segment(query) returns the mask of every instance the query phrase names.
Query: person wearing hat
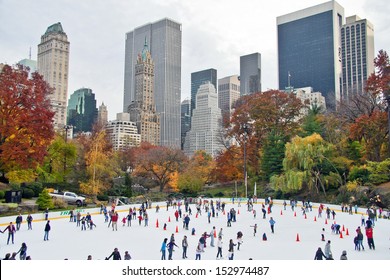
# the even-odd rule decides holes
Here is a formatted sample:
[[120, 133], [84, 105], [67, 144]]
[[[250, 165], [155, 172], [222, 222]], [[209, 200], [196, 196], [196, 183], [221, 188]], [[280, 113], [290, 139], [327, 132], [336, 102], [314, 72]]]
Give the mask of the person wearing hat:
[[346, 250], [343, 250], [342, 253], [341, 257], [340, 255], [340, 260], [347, 260], [347, 254]]

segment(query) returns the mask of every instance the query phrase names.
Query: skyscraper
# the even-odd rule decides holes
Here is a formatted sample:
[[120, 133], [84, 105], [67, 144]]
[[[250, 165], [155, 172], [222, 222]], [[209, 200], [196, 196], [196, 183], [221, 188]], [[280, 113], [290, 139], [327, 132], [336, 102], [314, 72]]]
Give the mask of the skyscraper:
[[241, 96], [254, 93], [261, 92], [261, 53], [254, 53], [246, 55], [240, 57], [240, 92]]
[[210, 82], [217, 90], [217, 70], [212, 68], [210, 69], [204, 70], [196, 72], [191, 73], [191, 111], [192, 113], [195, 108], [196, 104], [196, 95], [200, 86], [205, 83]]
[[148, 48], [146, 40], [142, 53], [139, 53], [136, 66], [135, 67], [135, 100], [129, 105], [128, 110], [130, 114], [130, 120], [136, 123], [138, 129], [138, 133], [141, 134], [141, 142], [147, 142], [153, 145], [159, 145], [160, 139], [160, 118], [156, 112], [156, 108], [154, 100], [154, 64]]
[[181, 55], [182, 37], [181, 24], [166, 18], [159, 21], [141, 26], [126, 34], [125, 57], [124, 96], [124, 112], [128, 112], [128, 107], [135, 98], [135, 66], [137, 59], [137, 54], [143, 49], [145, 38], [149, 43], [149, 49], [155, 65], [155, 70], [154, 95], [157, 113], [160, 115], [160, 145], [180, 148], [181, 137], [180, 130], [180, 113], [181, 91]]
[[367, 19], [361, 19], [357, 15], [346, 18], [346, 24], [343, 25], [341, 29], [342, 64], [342, 99], [347, 100], [352, 94], [361, 93], [364, 91], [366, 81], [370, 74], [374, 72], [374, 32], [373, 26]]
[[54, 120], [54, 129], [62, 129], [66, 123], [67, 118], [66, 116], [67, 110], [66, 110], [68, 95], [68, 83], [69, 61], [70, 44], [68, 40], [67, 35], [64, 31], [60, 22], [58, 22], [48, 27], [44, 35], [41, 36], [41, 42], [38, 46], [38, 59], [37, 63], [38, 71], [54, 90], [53, 94], [50, 97], [52, 109], [55, 113]]
[[218, 105], [222, 112], [222, 116], [225, 118], [229, 118], [232, 112], [232, 109], [234, 104], [240, 97], [240, 81], [237, 75], [233, 75], [218, 80]]
[[186, 99], [182, 101], [181, 106], [181, 148], [183, 151], [184, 147], [184, 146], [186, 134], [190, 129], [191, 123], [191, 101], [188, 99]]
[[96, 122], [98, 113], [96, 105], [95, 95], [90, 88], [82, 88], [75, 91], [70, 97], [68, 107], [67, 124], [73, 126], [73, 130], [75, 133], [80, 132], [91, 132], [94, 124]]
[[98, 124], [102, 125], [103, 126], [107, 124], [108, 122], [108, 113], [107, 106], [106, 106], [103, 101], [102, 103], [99, 107], [98, 112], [98, 118], [97, 120]]
[[221, 111], [218, 107], [218, 96], [215, 87], [209, 81], [199, 87], [196, 97], [196, 105], [191, 120], [191, 129], [187, 133], [183, 151], [189, 156], [193, 155], [196, 150], [203, 150], [214, 157], [223, 149], [222, 136], [222, 127], [221, 122], [222, 118]]
[[320, 92], [324, 95], [328, 109], [335, 109], [336, 101], [340, 100], [341, 82], [341, 54], [340, 29], [342, 25], [344, 17], [344, 8], [334, 1], [330, 1], [325, 3], [281, 16], [277, 17], [278, 59], [278, 67], [279, 89], [283, 90], [289, 86], [297, 88], [311, 87], [316, 91]]

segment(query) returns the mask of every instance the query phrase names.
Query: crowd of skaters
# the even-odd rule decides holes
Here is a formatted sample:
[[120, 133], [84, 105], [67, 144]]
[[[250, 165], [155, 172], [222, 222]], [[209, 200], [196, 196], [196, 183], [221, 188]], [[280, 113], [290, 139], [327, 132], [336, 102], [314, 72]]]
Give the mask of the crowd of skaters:
[[[237, 212], [233, 206], [228, 211], [226, 208], [226, 203], [219, 200], [209, 200], [200, 198], [196, 202], [195, 206], [196, 210], [196, 215], [202, 215], [202, 211], [207, 217], [209, 223], [211, 223], [211, 218], [217, 217], [226, 211], [227, 223], [227, 227], [231, 227], [232, 223], [237, 222]], [[217, 237], [216, 259], [223, 259], [223, 240], [222, 227], [217, 235], [214, 225], [210, 232], [205, 231], [201, 236], [195, 250], [195, 259], [200, 260], [207, 246], [207, 239], [210, 238], [210, 247], [215, 247], [214, 240]], [[177, 222], [181, 219], [183, 220], [183, 228], [189, 230], [190, 217], [192, 214], [191, 206], [188, 200], [185, 198], [183, 202], [179, 200], [167, 200], [166, 205], [166, 210], [169, 211], [170, 206], [174, 211], [174, 216]], [[146, 201], [141, 204], [139, 208], [134, 207], [130, 207], [128, 213], [122, 220], [123, 226], [131, 227], [132, 220], [138, 220], [139, 225], [144, 222], [143, 226], [148, 226], [148, 211], [151, 207], [151, 201]], [[377, 208], [369, 208], [366, 213], [367, 219], [362, 214], [362, 226], [365, 225], [365, 231], [369, 248], [375, 250], [373, 238], [373, 229], [377, 215]], [[97, 225], [92, 221], [92, 217], [89, 212], [85, 216], [75, 210], [69, 210], [69, 222], [76, 222], [76, 227], [81, 227], [81, 230], [92, 230]], [[112, 204], [110, 209], [106, 206], [102, 204], [100, 214], [104, 215], [104, 220], [113, 231], [118, 231], [119, 213], [115, 210], [116, 205]], [[162, 254], [161, 259], [166, 259], [166, 255], [165, 251], [168, 251], [168, 260], [172, 260], [175, 247], [180, 248], [175, 242], [174, 234], [172, 234], [168, 243], [168, 238], [164, 238], [164, 240], [160, 250]], [[235, 247], [238, 251], [243, 241], [243, 232], [238, 230], [236, 238], [230, 238], [228, 243], [227, 256], [229, 260], [233, 260]], [[16, 218], [15, 225], [11, 222], [1, 233], [8, 231], [8, 236], [7, 245], [10, 241], [14, 244], [14, 233], [19, 230], [24, 218], [20, 213]], [[27, 245], [22, 243], [20, 250], [11, 254], [7, 253], [4, 260], [13, 259], [20, 253], [20, 260], [31, 259], [27, 254]], [[265, 199], [262, 205], [263, 219], [266, 219], [266, 215], [272, 214], [273, 199], [270, 197]], [[332, 216], [334, 221], [336, 212], [320, 203], [318, 210], [318, 217], [322, 217], [322, 212], [325, 212], [328, 219]], [[46, 223], [44, 234], [44, 241], [49, 240], [50, 224], [48, 209], [44, 212]], [[355, 245], [355, 250], [364, 250], [361, 230], [358, 226], [356, 239], [359, 240]], [[182, 259], [188, 258], [187, 251], [189, 246], [186, 234], [181, 242], [182, 250]], [[247, 200], [247, 211], [253, 213], [254, 219], [256, 219], [256, 212], [254, 209], [253, 204], [257, 202], [257, 198], [251, 198]], [[312, 205], [310, 201], [302, 201], [302, 214], [312, 210]], [[117, 247], [107, 259], [113, 258], [115, 260], [121, 259]], [[270, 216], [269, 221], [271, 233], [274, 233], [276, 221]], [[32, 230], [32, 217], [29, 213], [26, 219], [28, 230]], [[340, 226], [335, 223], [331, 225], [332, 233], [339, 234]], [[333, 259], [332, 255], [329, 248], [325, 247], [325, 252], [324, 254], [326, 259]], [[289, 203], [293, 212], [298, 205], [297, 200], [290, 200]], [[257, 224], [253, 224], [253, 236], [256, 237], [257, 229]], [[346, 251], [344, 250], [340, 259], [346, 259]], [[127, 250], [125, 253], [125, 259], [131, 259]], [[241, 207], [241, 200], [236, 200], [238, 207]], [[266, 233], [263, 233], [263, 241], [267, 240]], [[285, 200], [282, 205], [286, 210], [287, 203]], [[195, 228], [192, 228], [191, 234], [195, 236]], [[342, 205], [342, 212], [345, 212], [346, 206]], [[158, 206], [155, 211], [158, 213], [160, 207]], [[347, 209], [350, 215], [350, 205]], [[330, 247], [330, 241], [325, 245]], [[321, 240], [325, 242], [323, 234]], [[316, 257], [321, 250], [317, 250]], [[378, 213], [383, 214], [382, 209]], [[91, 255], [86, 259], [92, 259]], [[234, 197], [232, 200], [234, 206]], [[319, 257], [317, 259], [323, 259]]]

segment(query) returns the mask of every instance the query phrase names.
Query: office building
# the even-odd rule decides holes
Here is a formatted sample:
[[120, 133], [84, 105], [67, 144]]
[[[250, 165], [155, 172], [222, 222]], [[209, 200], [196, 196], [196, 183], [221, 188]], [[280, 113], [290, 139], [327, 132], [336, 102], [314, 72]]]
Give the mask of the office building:
[[68, 105], [67, 110], [67, 125], [73, 126], [73, 133], [88, 132], [92, 132], [93, 125], [94, 125], [97, 119], [98, 111], [96, 106], [96, 102], [95, 95], [90, 88], [82, 88], [77, 90], [70, 96]]
[[68, 40], [67, 35], [64, 31], [60, 22], [58, 22], [48, 27], [44, 35], [41, 36], [41, 41], [38, 47], [38, 56], [37, 67], [39, 72], [54, 90], [53, 94], [49, 96], [51, 103], [52, 109], [55, 113], [54, 120], [54, 129], [62, 129], [66, 124], [67, 116], [68, 84], [69, 60], [70, 44]]
[[240, 57], [240, 92], [242, 96], [254, 93], [261, 92], [261, 53], [254, 53], [246, 55]]
[[298, 88], [307, 87], [312, 87], [314, 91], [320, 92], [324, 95], [326, 102], [328, 108], [332, 110], [336, 109], [336, 102], [340, 100], [341, 82], [341, 49], [340, 32], [344, 18], [344, 8], [334, 1], [330, 1], [325, 3], [308, 8], [278, 17], [277, 22], [278, 58], [278, 69], [279, 89], [283, 90], [290, 87]]
[[109, 121], [106, 126], [106, 132], [110, 140], [114, 150], [121, 150], [126, 149], [132, 147], [136, 147], [140, 145], [141, 141], [141, 136], [138, 132], [137, 127], [135, 123], [130, 121], [130, 113], [118, 113], [116, 120]]
[[212, 69], [208, 69], [196, 72], [191, 73], [191, 111], [192, 113], [195, 108], [196, 104], [196, 95], [200, 86], [205, 83], [210, 82], [217, 90], [217, 71], [218, 70], [210, 68]]
[[191, 101], [188, 99], [186, 99], [181, 102], [181, 148], [183, 151], [184, 147], [185, 139], [187, 133], [190, 129], [191, 123]]
[[374, 43], [374, 27], [367, 19], [361, 19], [355, 15], [356, 16], [347, 17], [346, 22], [341, 29], [342, 64], [342, 99], [347, 101], [352, 96], [357, 93], [363, 93], [368, 78], [374, 71], [374, 60], [375, 56]]
[[180, 148], [181, 139], [180, 128], [181, 79], [181, 58], [182, 36], [181, 24], [166, 18], [159, 21], [141, 26], [126, 34], [125, 55], [124, 97], [124, 112], [128, 112], [128, 108], [131, 102], [135, 100], [135, 67], [137, 60], [137, 56], [142, 50], [144, 45], [145, 39], [149, 42], [149, 49], [155, 65], [154, 72], [155, 77], [154, 86], [154, 96], [157, 112], [160, 117], [160, 145]]
[[233, 106], [240, 97], [240, 81], [238, 75], [233, 75], [218, 80], [218, 105], [222, 112], [222, 117], [223, 115], [224, 120], [229, 120], [230, 116], [233, 111]]
[[218, 107], [218, 96], [215, 87], [209, 81], [199, 87], [196, 97], [196, 105], [191, 120], [191, 129], [187, 133], [184, 145], [184, 151], [188, 156], [192, 156], [197, 150], [203, 150], [214, 157], [216, 157], [223, 148], [222, 135], [222, 127], [221, 123], [222, 119], [221, 111]]

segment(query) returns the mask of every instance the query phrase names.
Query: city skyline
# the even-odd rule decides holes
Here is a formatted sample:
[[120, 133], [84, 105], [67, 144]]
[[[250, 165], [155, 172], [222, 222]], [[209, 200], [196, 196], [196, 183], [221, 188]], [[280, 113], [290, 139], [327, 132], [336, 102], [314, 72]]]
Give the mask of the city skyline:
[[[157, 3], [153, 1], [120, 1], [115, 3], [86, 1], [81, 4], [76, 1], [56, 1], [55, 3], [45, 0], [31, 1], [4, 1], [0, 3], [0, 62], [13, 64], [29, 56], [29, 49], [32, 48], [32, 60], [37, 58], [37, 47], [42, 31], [55, 22], [61, 22], [72, 45], [69, 66], [69, 93], [83, 87], [93, 88], [99, 105], [103, 102], [107, 105], [110, 119], [114, 119], [116, 114], [123, 109], [123, 88], [125, 45], [125, 34], [137, 27], [149, 22], [154, 22], [166, 17], [181, 23], [183, 31], [181, 100], [190, 97], [191, 73], [206, 69], [213, 68], [218, 71], [218, 76], [222, 77], [239, 74], [239, 57], [249, 53], [259, 52], [262, 56], [262, 90], [276, 89], [278, 84], [277, 57], [276, 20], [278, 16], [323, 3], [328, 1], [317, 1], [303, 0], [292, 2], [279, 0], [268, 4], [261, 1], [245, 0], [239, 5], [232, 1], [208, 1], [208, 9], [204, 9], [205, 1], [186, 2], [174, 0]], [[386, 35], [389, 31], [386, 18], [390, 8], [384, 0], [373, 3], [362, 0], [358, 1], [338, 0], [339, 4], [344, 7], [346, 17], [356, 15], [373, 23], [375, 36], [375, 56], [381, 48], [389, 52], [390, 40]], [[17, 11], [18, 17], [12, 17], [10, 11]], [[249, 4], [252, 9], [247, 9]], [[233, 16], [236, 20], [232, 21]]]

